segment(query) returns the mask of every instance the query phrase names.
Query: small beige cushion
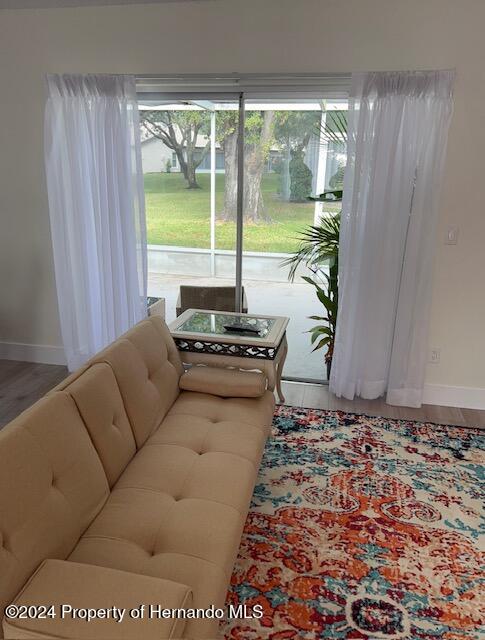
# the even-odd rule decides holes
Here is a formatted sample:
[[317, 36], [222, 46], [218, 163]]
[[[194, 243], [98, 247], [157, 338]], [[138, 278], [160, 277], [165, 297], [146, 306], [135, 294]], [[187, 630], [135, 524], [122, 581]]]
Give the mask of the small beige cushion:
[[214, 395], [222, 397], [259, 397], [264, 394], [266, 387], [266, 377], [260, 372], [244, 371], [233, 369], [228, 369], [206, 366], [192, 366], [180, 379], [179, 385], [181, 389]]
[[[14, 601], [16, 606], [47, 604], [55, 606], [56, 618], [2, 620], [5, 639], [44, 638], [58, 638], [82, 640], [105, 640], [166, 639], [184, 638], [185, 619], [148, 617], [146, 609], [143, 619], [132, 619], [127, 612], [144, 604], [160, 605], [166, 609], [188, 608], [192, 606], [192, 592], [188, 586], [168, 580], [91, 565], [57, 560], [45, 560], [33, 575]], [[112, 618], [86, 620], [73, 618], [67, 613], [63, 619], [60, 614], [63, 603], [79, 609], [126, 609], [122, 622]]]

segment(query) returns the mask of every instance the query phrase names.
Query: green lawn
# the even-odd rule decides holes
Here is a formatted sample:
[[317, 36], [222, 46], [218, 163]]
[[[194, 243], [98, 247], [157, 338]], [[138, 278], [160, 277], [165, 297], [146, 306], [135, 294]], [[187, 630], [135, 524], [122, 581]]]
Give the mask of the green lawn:
[[[167, 174], [151, 173], [144, 176], [145, 188], [148, 243], [198, 248], [210, 248], [210, 174], [198, 174], [198, 180], [201, 190], [187, 190], [182, 175], [178, 173]], [[314, 203], [292, 203], [280, 201], [276, 194], [278, 177], [275, 173], [264, 176], [262, 186], [266, 214], [270, 216], [271, 223], [245, 224], [244, 239], [244, 250], [249, 251], [272, 252], [290, 252], [296, 249], [298, 245], [297, 235], [305, 226], [313, 223]], [[233, 222], [216, 222], [216, 248], [221, 249], [235, 249], [236, 228]], [[218, 174], [216, 181], [216, 212], [220, 213], [223, 208], [224, 174]]]

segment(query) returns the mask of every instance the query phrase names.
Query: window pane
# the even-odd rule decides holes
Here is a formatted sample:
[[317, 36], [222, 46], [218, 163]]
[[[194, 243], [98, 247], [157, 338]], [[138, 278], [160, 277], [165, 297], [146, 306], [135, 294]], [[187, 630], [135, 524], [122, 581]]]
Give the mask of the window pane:
[[234, 286], [235, 260], [235, 225], [229, 220], [224, 229], [225, 246], [233, 251], [218, 251], [215, 243], [216, 227], [224, 226], [225, 220], [221, 196], [224, 189], [225, 156], [222, 146], [226, 132], [217, 128], [228, 123], [237, 125], [238, 115], [237, 104], [217, 104], [206, 101], [189, 102], [185, 100], [164, 105], [160, 108], [140, 109], [140, 114], [148, 242], [148, 284], [149, 296], [166, 298], [166, 320], [170, 323], [175, 317], [181, 285], [202, 287], [223, 286]]
[[312, 225], [319, 225], [324, 216], [334, 216], [340, 209], [340, 203], [326, 204], [309, 200], [310, 196], [320, 194], [326, 189], [341, 188], [346, 157], [346, 143], [338, 124], [347, 120], [329, 115], [329, 110], [346, 112], [347, 105], [312, 100], [276, 101], [246, 101], [245, 184], [243, 278], [250, 313], [282, 315], [290, 318], [287, 334], [289, 348], [283, 376], [321, 381], [326, 379], [325, 348], [312, 352], [313, 347], [308, 331], [320, 321], [311, 320], [309, 316], [327, 316], [325, 309], [316, 296], [316, 289], [302, 278], [309, 277], [326, 287], [324, 274], [329, 268], [324, 263], [314, 272], [303, 266], [299, 267], [292, 281], [289, 277], [289, 267], [281, 264], [299, 250], [302, 233]]

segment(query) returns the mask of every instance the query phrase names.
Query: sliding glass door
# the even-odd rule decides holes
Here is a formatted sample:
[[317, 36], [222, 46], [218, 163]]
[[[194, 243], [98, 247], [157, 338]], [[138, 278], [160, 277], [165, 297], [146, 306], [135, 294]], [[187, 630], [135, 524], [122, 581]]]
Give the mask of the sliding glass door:
[[167, 95], [144, 93], [140, 99], [140, 112], [147, 220], [149, 268], [149, 295], [166, 298], [166, 321], [171, 322], [184, 306], [183, 294], [187, 287], [198, 287], [195, 295], [202, 295], [213, 287], [230, 287], [235, 301], [251, 313], [289, 316], [288, 334], [289, 350], [284, 377], [322, 381], [327, 378], [323, 350], [313, 351], [308, 330], [317, 323], [308, 317], [325, 315], [312, 285], [302, 278], [324, 279], [329, 265], [321, 264], [315, 272], [299, 266], [292, 280], [286, 263], [300, 246], [300, 234], [311, 226], [318, 226], [322, 218], [338, 214], [340, 205], [310, 201], [310, 196], [341, 188], [346, 158], [346, 100], [334, 99], [306, 91], [267, 93], [261, 89], [256, 92], [212, 92], [190, 87], [190, 91], [173, 91]]

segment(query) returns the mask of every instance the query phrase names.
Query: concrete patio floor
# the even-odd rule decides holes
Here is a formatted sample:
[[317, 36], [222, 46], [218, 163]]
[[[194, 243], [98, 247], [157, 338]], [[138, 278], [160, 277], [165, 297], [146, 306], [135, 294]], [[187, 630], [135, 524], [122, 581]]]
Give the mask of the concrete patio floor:
[[[323, 308], [318, 301], [313, 288], [306, 283], [270, 282], [251, 280], [243, 280], [250, 313], [287, 316], [290, 320], [287, 331], [289, 350], [283, 374], [284, 376], [322, 381], [326, 380], [324, 349], [311, 353], [310, 334], [304, 333], [317, 323], [307, 317], [311, 315], [322, 315]], [[150, 272], [148, 279], [148, 295], [166, 298], [166, 320], [168, 324], [176, 318], [176, 304], [180, 284], [190, 284], [200, 286], [234, 286], [234, 281], [228, 279], [173, 275], [167, 275]]]

